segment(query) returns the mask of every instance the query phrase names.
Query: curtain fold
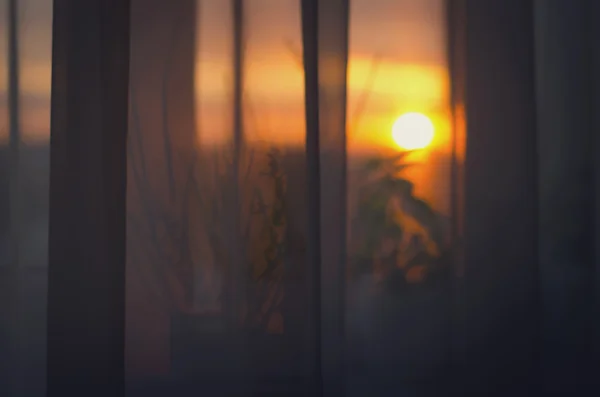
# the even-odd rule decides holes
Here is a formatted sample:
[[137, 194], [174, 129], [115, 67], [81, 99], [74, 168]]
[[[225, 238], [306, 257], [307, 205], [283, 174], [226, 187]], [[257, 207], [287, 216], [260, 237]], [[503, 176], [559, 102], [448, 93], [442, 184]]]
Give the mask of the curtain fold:
[[190, 242], [190, 230], [195, 208], [191, 199], [191, 173], [196, 151], [195, 104], [196, 0], [184, 0], [169, 2], [158, 0], [131, 0], [129, 116], [127, 167], [127, 320], [128, 328], [127, 337], [128, 373], [167, 372], [170, 353], [170, 317], [173, 312], [190, 310], [192, 305], [193, 281], [192, 246]]
[[[129, 46], [125, 38], [129, 37], [130, 3], [126, 0], [107, 0], [87, 1], [55, 0], [53, 5], [52, 58], [50, 196], [47, 311], [47, 397], [94, 394], [120, 397], [124, 395], [126, 218], [126, 148], [129, 72]], [[35, 382], [35, 378], [22, 374], [26, 382]]]
[[[492, 395], [533, 394], [540, 390], [565, 392], [592, 381], [599, 354], [598, 186], [598, 96], [596, 21], [600, 8], [594, 0], [570, 3], [559, 0], [450, 0], [454, 5], [452, 61], [455, 117], [465, 110], [468, 130], [464, 188], [465, 205], [454, 203], [454, 218], [464, 218], [465, 241], [464, 294], [452, 332], [459, 336], [454, 351], [466, 359], [452, 358], [454, 381], [464, 384], [465, 391]], [[189, 171], [196, 162], [195, 65], [196, 1], [132, 0], [132, 30], [129, 34], [129, 8], [114, 1], [91, 3], [103, 12], [101, 17], [75, 1], [56, 1], [53, 104], [52, 223], [50, 262], [49, 349], [50, 395], [71, 388], [73, 373], [92, 383], [112, 382], [116, 396], [122, 392], [122, 269], [125, 242], [128, 256], [127, 323], [128, 370], [144, 375], [170, 372], [173, 312], [186, 312], [193, 321], [194, 263], [189, 245], [201, 244], [190, 234]], [[347, 203], [347, 83], [350, 0], [301, 0], [306, 137], [305, 164], [307, 194], [307, 219], [307, 258], [305, 263], [302, 236], [297, 260], [307, 266], [312, 281], [295, 286], [285, 277], [285, 325], [282, 334], [306, 320], [311, 325], [309, 353], [321, 396], [348, 396], [346, 363]], [[214, 265], [229, 266], [225, 288], [224, 310], [237, 322], [252, 291], [244, 250], [251, 240], [240, 237], [242, 207], [254, 210], [238, 185], [244, 158], [244, 59], [243, 0], [233, 0], [233, 99], [227, 121], [232, 120], [234, 147], [232, 173], [217, 174], [216, 188], [225, 190], [227, 201], [215, 196], [224, 217], [215, 219], [236, 234], [233, 246], [224, 244], [232, 263]], [[266, 334], [231, 347], [231, 357], [223, 351], [231, 340], [215, 338], [215, 358], [221, 358], [224, 377], [231, 375], [234, 362], [262, 340], [277, 359], [284, 348], [297, 351]], [[127, 73], [112, 60], [130, 55], [117, 34], [131, 37], [129, 152], [125, 165], [124, 140]], [[265, 367], [270, 351], [256, 349], [240, 371], [263, 365], [270, 376], [280, 369], [280, 361]], [[464, 195], [455, 169], [453, 198]], [[128, 178], [127, 215], [122, 208], [126, 170]], [[76, 331], [86, 318], [89, 335]], [[300, 336], [283, 341], [289, 344], [304, 344]], [[105, 367], [111, 379], [97, 372], [98, 365]], [[79, 343], [65, 345], [65, 333]], [[208, 350], [195, 350], [193, 362]], [[106, 22], [116, 23], [117, 31], [106, 28]], [[72, 346], [86, 346], [86, 351], [74, 351]], [[61, 366], [66, 354], [73, 360]], [[202, 344], [212, 343], [205, 333]], [[185, 353], [191, 345], [179, 344]], [[211, 310], [206, 319], [218, 317]]]
[[302, 0], [302, 25], [303, 29], [307, 134], [308, 180], [311, 219], [316, 218], [309, 226], [311, 252], [309, 256], [316, 280], [318, 313], [320, 317], [316, 331], [323, 391], [324, 395], [343, 395], [345, 351], [344, 325], [346, 268], [346, 184], [347, 180], [346, 163], [346, 118], [349, 0], [324, 1], [312, 0]]
[[463, 302], [465, 313], [465, 353], [467, 361], [464, 378], [468, 391], [487, 392], [491, 395], [506, 395], [520, 390], [534, 393], [538, 374], [540, 304], [538, 278], [538, 185], [535, 94], [533, 0], [480, 1], [467, 0], [465, 19], [467, 35], [465, 48], [466, 88], [467, 151], [465, 165], [465, 298]]
[[538, 124], [539, 211], [539, 248], [542, 307], [541, 339], [542, 347], [541, 362], [544, 392], [557, 392], [566, 393], [594, 377], [595, 369], [594, 345], [597, 341], [597, 329], [595, 323], [597, 284], [594, 275], [596, 271], [596, 219], [592, 215], [597, 205], [595, 157], [597, 152], [595, 146], [598, 125], [595, 117], [597, 102], [597, 87], [593, 86], [596, 76], [594, 58], [598, 52], [593, 27], [596, 21], [591, 1], [566, 2], [555, 0], [535, 0], [535, 13], [536, 97]]
[[[456, 0], [461, 12], [455, 14], [452, 68], [455, 116], [465, 115], [468, 128], [464, 208], [456, 201], [453, 217], [464, 218], [465, 239], [464, 298], [452, 332], [459, 336], [455, 351], [466, 359], [452, 358], [453, 374], [466, 392], [500, 395], [572, 392], [576, 386], [594, 384], [600, 350], [599, 260], [598, 147], [598, 27], [600, 6], [596, 0], [569, 2], [562, 0]], [[49, 395], [63, 395], [77, 387], [110, 387], [109, 395], [123, 395], [123, 349], [130, 351], [126, 370], [144, 375], [169, 372], [172, 355], [171, 314], [181, 311], [193, 318], [194, 266], [189, 247], [201, 239], [188, 234], [193, 204], [188, 203], [188, 176], [197, 155], [194, 100], [196, 1], [135, 0], [131, 10], [133, 32], [129, 33], [129, 2], [56, 0], [53, 65], [53, 138], [48, 324]], [[304, 262], [303, 244], [297, 259], [309, 268], [312, 282], [292, 299], [290, 279], [286, 279], [285, 331], [307, 320], [312, 326], [310, 353], [321, 396], [349, 396], [346, 384], [347, 182], [346, 120], [349, 12], [349, 0], [301, 0], [305, 95], [307, 203], [308, 238], [308, 259]], [[216, 182], [229, 196], [221, 209], [234, 220], [216, 220], [239, 231], [243, 192], [227, 183], [240, 178], [244, 148], [242, 0], [234, 0], [233, 106], [226, 111], [234, 133], [233, 173]], [[230, 278], [225, 283], [225, 310], [236, 320], [243, 311], [250, 281], [240, 247], [250, 241], [235, 237]], [[233, 377], [233, 363], [264, 335], [233, 346], [230, 357], [222, 351], [230, 340], [214, 349], [216, 359], [224, 357], [220, 374]], [[128, 334], [123, 348], [123, 272], [125, 243], [129, 260], [127, 293]], [[280, 362], [265, 367], [268, 351], [256, 349], [246, 366], [259, 367], [274, 378]], [[130, 83], [129, 154], [125, 164], [126, 86]], [[129, 58], [129, 49], [120, 39], [127, 34], [132, 40], [130, 80], [125, 65], [116, 61]], [[278, 358], [284, 344], [266, 344]], [[462, 195], [462, 184], [453, 186], [453, 198]], [[304, 341], [295, 336], [284, 342], [301, 345]], [[192, 352], [194, 363], [206, 350]], [[209, 322], [221, 314], [207, 311]], [[8, 222], [9, 212], [5, 210], [0, 221]], [[129, 177], [126, 199], [124, 173]], [[168, 384], [169, 393], [181, 385]], [[191, 344], [179, 344], [186, 353]]]

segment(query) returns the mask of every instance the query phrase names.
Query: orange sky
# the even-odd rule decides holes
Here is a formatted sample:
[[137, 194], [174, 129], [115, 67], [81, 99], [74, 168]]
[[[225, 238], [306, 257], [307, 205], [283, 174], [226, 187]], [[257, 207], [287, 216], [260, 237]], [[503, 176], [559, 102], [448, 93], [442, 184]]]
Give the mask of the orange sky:
[[[447, 110], [448, 94], [443, 0], [353, 0], [351, 12], [348, 117], [350, 146], [361, 147], [380, 145], [391, 146], [391, 126], [397, 117], [406, 111], [418, 111], [426, 113], [434, 120], [437, 132], [434, 144], [446, 148], [449, 131]], [[246, 6], [247, 18], [247, 55], [245, 96], [247, 109], [246, 132], [249, 140], [267, 140], [271, 142], [302, 144], [304, 139], [303, 100], [303, 77], [298, 62], [301, 45], [300, 14], [297, 0], [249, 0]], [[229, 12], [224, 1], [205, 1], [199, 11], [200, 27], [198, 31], [198, 59], [196, 76], [197, 98], [199, 105], [198, 121], [200, 140], [205, 143], [225, 140], [231, 133], [230, 113], [231, 83], [231, 36], [219, 27], [230, 24]], [[356, 125], [355, 109], [366, 88], [366, 83], [373, 67], [375, 56], [379, 58], [373, 83], [369, 88], [368, 100]]]
[[[446, 132], [447, 84], [443, 0], [353, 0], [351, 13], [349, 84], [349, 114], [350, 144], [362, 146], [376, 142], [390, 145], [390, 128], [395, 118], [406, 111], [421, 111], [433, 116], [438, 132], [437, 142], [442, 142]], [[301, 49], [299, 0], [247, 0], [247, 31], [246, 99], [248, 108], [247, 133], [250, 139], [266, 139], [283, 143], [302, 142], [304, 134], [302, 73], [291, 47], [297, 51]], [[206, 141], [217, 140], [229, 134], [231, 124], [228, 119], [231, 89], [230, 68], [231, 53], [228, 3], [224, 0], [202, 0], [198, 15], [199, 20], [196, 83], [199, 105], [198, 120], [200, 139]], [[21, 0], [21, 56], [22, 116], [23, 132], [27, 140], [47, 139], [49, 132], [50, 59], [51, 51], [51, 0]], [[380, 57], [376, 75], [358, 125], [353, 125], [356, 102], [363, 91], [375, 56]], [[6, 60], [4, 56], [0, 68], [0, 136], [6, 135]], [[0, 53], [6, 54], [6, 23], [0, 25]], [[5, 22], [5, 9], [0, 9], [0, 19]]]
[[[49, 102], [50, 87], [51, 27], [52, 0], [20, 0], [20, 24], [19, 28], [21, 73], [20, 79], [22, 91], [21, 108], [21, 121], [25, 140], [48, 140], [50, 115]], [[6, 96], [7, 82], [6, 35], [7, 1], [0, 1], [0, 58], [0, 140], [6, 137], [8, 128], [7, 121]]]
[[[449, 176], [450, 126], [447, 73], [444, 0], [352, 0], [350, 28], [350, 55], [348, 85], [348, 148], [350, 153], [396, 148], [391, 138], [391, 127], [396, 118], [405, 112], [418, 111], [431, 117], [436, 128], [436, 134], [431, 148], [420, 154], [422, 166], [411, 170], [409, 176], [416, 184], [417, 192], [446, 213]], [[301, 49], [300, 10], [298, 0], [246, 0], [247, 39], [245, 95], [246, 109], [245, 132], [249, 141], [261, 140], [281, 144], [303, 145], [305, 133], [304, 117], [303, 76], [297, 57]], [[202, 0], [198, 11], [196, 85], [197, 121], [199, 142], [206, 144], [222, 141], [232, 135], [231, 106], [231, 24], [229, 4], [226, 0]], [[49, 137], [50, 107], [51, 14], [52, 0], [21, 0], [21, 113], [24, 141], [46, 141]], [[7, 137], [6, 86], [6, 56], [0, 58], [0, 142]], [[361, 118], [356, 118], [355, 109], [363, 94], [376, 57], [380, 59]], [[0, 6], [0, 54], [6, 54], [6, 9]]]

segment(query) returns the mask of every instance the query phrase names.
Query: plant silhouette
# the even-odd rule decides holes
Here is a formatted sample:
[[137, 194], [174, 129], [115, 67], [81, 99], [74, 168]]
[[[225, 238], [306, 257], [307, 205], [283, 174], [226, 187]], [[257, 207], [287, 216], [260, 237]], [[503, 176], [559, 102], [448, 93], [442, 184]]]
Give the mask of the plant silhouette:
[[[285, 196], [286, 192], [286, 176], [281, 163], [281, 153], [275, 148], [269, 149], [265, 155], [256, 156], [254, 149], [241, 152], [241, 172], [238, 189], [242, 197], [234, 202], [232, 197], [233, 169], [234, 164], [229, 146], [223, 151], [215, 154], [211, 160], [200, 163], [197, 168], [200, 172], [195, 182], [195, 198], [203, 228], [207, 232], [208, 248], [218, 270], [225, 275], [220, 300], [226, 311], [235, 311], [229, 314], [238, 324], [255, 329], [267, 329], [271, 316], [279, 312], [283, 300], [284, 254], [287, 221]], [[234, 249], [240, 252], [240, 262], [235, 261], [230, 253]], [[232, 210], [234, 204], [240, 206], [237, 211]], [[231, 278], [236, 278], [235, 283], [227, 282]], [[258, 168], [262, 164], [266, 164], [266, 169]], [[239, 229], [233, 229], [232, 225], [240, 225]], [[234, 223], [232, 217], [240, 217]], [[228, 303], [232, 296], [235, 301]]]
[[362, 166], [361, 184], [358, 194], [358, 207], [352, 221], [352, 245], [356, 250], [352, 256], [352, 274], [373, 273], [380, 280], [391, 283], [396, 287], [432, 280], [445, 270], [449, 253], [445, 238], [443, 217], [435, 211], [428, 203], [414, 195], [413, 183], [403, 177], [403, 172], [416, 164], [405, 161], [412, 151], [405, 151], [391, 156], [379, 156], [368, 159]]

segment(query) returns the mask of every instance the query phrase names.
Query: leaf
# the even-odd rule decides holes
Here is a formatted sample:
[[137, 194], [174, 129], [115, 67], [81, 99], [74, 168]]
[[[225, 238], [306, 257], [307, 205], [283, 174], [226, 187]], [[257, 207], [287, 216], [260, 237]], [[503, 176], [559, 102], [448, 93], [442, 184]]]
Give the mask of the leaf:
[[403, 150], [405, 151], [401, 151], [391, 157], [391, 159], [394, 163], [402, 160], [409, 155], [415, 152], [414, 150]]
[[385, 159], [380, 157], [376, 157], [369, 159], [365, 162], [364, 167], [367, 171], [375, 171], [381, 168], [385, 163]]
[[409, 168], [419, 164], [416, 163], [403, 163], [399, 164], [394, 164], [392, 174], [397, 177], [399, 177], [402, 172], [408, 168]]
[[395, 194], [406, 196], [407, 195], [411, 196], [415, 185], [406, 179], [400, 178], [396, 178], [391, 176], [384, 178], [381, 182], [381, 187], [388, 190], [387, 194], [391, 196]]
[[384, 168], [390, 170], [401, 165], [400, 163], [407, 156], [414, 151], [403, 151], [398, 153], [391, 156], [378, 156], [370, 158], [364, 163], [364, 168], [368, 171], [375, 171]]

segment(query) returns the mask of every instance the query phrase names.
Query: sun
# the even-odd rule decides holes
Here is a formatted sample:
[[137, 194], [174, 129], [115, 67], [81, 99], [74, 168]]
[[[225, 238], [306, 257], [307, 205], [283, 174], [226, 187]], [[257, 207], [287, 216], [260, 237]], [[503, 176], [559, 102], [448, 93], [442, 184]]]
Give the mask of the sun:
[[413, 112], [401, 115], [394, 123], [392, 127], [392, 136], [395, 143], [401, 148], [407, 150], [411, 150], [422, 149], [428, 146], [432, 142], [434, 135], [434, 126], [432, 122], [428, 117], [421, 113]]

